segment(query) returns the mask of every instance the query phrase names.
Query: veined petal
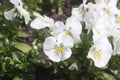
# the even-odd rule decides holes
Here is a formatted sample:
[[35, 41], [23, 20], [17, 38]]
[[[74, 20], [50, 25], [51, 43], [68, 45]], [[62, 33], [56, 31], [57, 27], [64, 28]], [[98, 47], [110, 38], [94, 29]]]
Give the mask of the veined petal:
[[47, 55], [49, 59], [55, 62], [60, 62], [61, 60], [61, 53], [57, 53], [55, 49], [51, 49], [49, 50], [44, 50], [45, 55]]
[[43, 48], [44, 52], [49, 58], [51, 60], [55, 62], [60, 62], [61, 60], [61, 52], [57, 52], [56, 50], [57, 46], [57, 40], [53, 37], [47, 37], [45, 40], [44, 44], [43, 42]]
[[63, 52], [61, 53], [62, 55], [61, 57], [61, 61], [63, 61], [69, 58], [72, 54], [72, 53], [71, 49], [67, 48], [63, 48]]
[[8, 20], [12, 20], [14, 16], [14, 13], [16, 9], [14, 8], [6, 12], [4, 12], [4, 17]]
[[59, 62], [64, 60], [70, 57], [72, 53], [69, 47], [65, 46], [61, 43], [59, 43], [59, 39], [57, 39], [53, 37], [50, 37], [46, 38], [45, 42], [43, 44], [43, 48], [44, 52], [49, 58], [51, 60], [55, 62]]

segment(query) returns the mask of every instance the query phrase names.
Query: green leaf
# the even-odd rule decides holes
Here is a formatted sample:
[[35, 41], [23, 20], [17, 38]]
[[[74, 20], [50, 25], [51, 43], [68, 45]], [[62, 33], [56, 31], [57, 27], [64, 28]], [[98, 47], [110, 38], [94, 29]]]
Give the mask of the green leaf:
[[15, 42], [14, 45], [14, 47], [25, 53], [29, 52], [32, 48], [30, 45], [23, 43], [19, 42]]
[[17, 76], [16, 77], [15, 76], [13, 80], [23, 80], [23, 79]]
[[12, 56], [15, 61], [21, 62], [20, 59], [22, 58], [20, 53], [18, 52], [14, 52], [13, 51]]
[[16, 35], [19, 37], [22, 37], [25, 38], [30, 36], [24, 32], [20, 32]]
[[0, 38], [3, 38], [4, 37], [1, 33], [0, 36]]
[[7, 71], [6, 68], [6, 63], [4, 61], [2, 64], [2, 69], [5, 73]]
[[111, 75], [106, 73], [103, 73], [103, 77], [104, 75], [105, 80], [115, 80], [114, 76]]

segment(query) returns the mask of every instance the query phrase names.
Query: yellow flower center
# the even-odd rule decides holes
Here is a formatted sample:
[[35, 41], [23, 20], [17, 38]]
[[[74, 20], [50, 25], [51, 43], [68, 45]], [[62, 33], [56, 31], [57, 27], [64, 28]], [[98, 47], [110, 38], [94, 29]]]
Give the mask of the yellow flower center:
[[57, 46], [56, 49], [57, 52], [62, 52], [62, 47], [61, 46]]
[[116, 19], [118, 21], [120, 21], [120, 16], [117, 16]]
[[98, 57], [99, 56], [99, 52], [95, 50], [93, 53], [94, 57]]
[[66, 35], [70, 35], [71, 33], [69, 29], [68, 29], [65, 31]]
[[83, 15], [84, 14], [87, 12], [84, 8], [82, 11]]
[[100, 31], [97, 31], [96, 34], [99, 35], [101, 34]]
[[108, 6], [109, 2], [107, 2], [109, 1], [105, 2], [106, 6]]
[[109, 14], [110, 10], [109, 12], [109, 8], [108, 10], [107, 8], [105, 12], [108, 14]]

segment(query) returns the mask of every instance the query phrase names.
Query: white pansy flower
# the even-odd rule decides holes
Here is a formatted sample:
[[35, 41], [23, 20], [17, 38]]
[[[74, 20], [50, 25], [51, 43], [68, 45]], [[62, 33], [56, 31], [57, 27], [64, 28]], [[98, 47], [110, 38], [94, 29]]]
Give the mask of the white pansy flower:
[[34, 17], [35, 15], [36, 17], [30, 24], [31, 27], [35, 29], [42, 29], [46, 27], [53, 28], [54, 24], [54, 20], [53, 19], [48, 17], [45, 15], [43, 16], [38, 13], [34, 13]]
[[116, 27], [120, 27], [120, 10], [118, 8], [117, 12], [114, 13], [113, 16], [112, 20], [114, 21], [114, 25], [112, 26]]
[[79, 40], [81, 38], [79, 37], [82, 31], [82, 26], [78, 19], [74, 16], [69, 17], [66, 21], [66, 23], [64, 26], [64, 23], [60, 21], [57, 21], [54, 26], [53, 29], [53, 33], [56, 38], [59, 34], [61, 37], [62, 39], [63, 37], [63, 39], [67, 37], [68, 38], [72, 38], [74, 41], [75, 42]]
[[86, 4], [87, 0], [83, 0], [83, 3], [77, 8], [72, 8], [72, 15], [77, 17], [80, 21], [83, 21], [83, 18], [86, 13], [88, 10], [87, 5]]
[[94, 25], [92, 29], [93, 35], [93, 40], [94, 42], [99, 39], [99, 38], [103, 36], [107, 36], [107, 32], [105, 22], [104, 24], [105, 21], [106, 20], [100, 17], [96, 22], [95, 24], [94, 22]]
[[107, 33], [104, 29], [98, 28], [94, 28], [92, 29], [93, 33], [93, 42], [97, 42], [95, 41], [101, 38], [106, 36], [107, 38]]
[[72, 11], [72, 15], [77, 17], [80, 21], [85, 22], [85, 29], [88, 29], [88, 32], [91, 30], [98, 16], [98, 13], [94, 10], [96, 9], [96, 5], [92, 3], [89, 2], [87, 5], [85, 1], [83, 4], [82, 4], [77, 8], [73, 8]]
[[85, 23], [85, 29], [88, 29], [88, 32], [92, 29], [94, 25], [99, 18], [99, 14], [96, 12], [96, 8], [95, 4], [89, 3], [87, 4], [88, 10], [83, 19], [83, 20]]
[[4, 12], [4, 15], [7, 20], [12, 20], [15, 16], [16, 14], [15, 13], [16, 8], [20, 14], [21, 17], [22, 15], [25, 19], [25, 23], [28, 24], [31, 19], [30, 16], [29, 12], [28, 12], [23, 8], [23, 4], [21, 0], [10, 0], [10, 1], [15, 7], [12, 9], [6, 12]]
[[106, 15], [110, 17], [112, 15], [116, 12], [117, 12], [117, 7], [116, 6], [111, 4], [112, 5], [107, 5], [105, 4], [107, 3], [104, 2], [96, 4], [96, 10], [102, 17], [102, 15]]
[[43, 43], [43, 48], [44, 52], [49, 58], [51, 60], [55, 62], [58, 62], [63, 61], [67, 59], [71, 56], [72, 52], [70, 48], [73, 47], [73, 41], [72, 40], [70, 41], [71, 40], [65, 41], [64, 40], [64, 39], [59, 38], [57, 39], [53, 37], [48, 37], [44, 40], [46, 41]]
[[94, 44], [90, 49], [88, 53], [87, 58], [91, 58], [93, 60], [96, 67], [101, 67], [101, 68], [106, 66], [108, 62], [111, 57], [112, 53], [112, 49], [111, 45], [106, 37], [102, 38], [101, 40], [101, 38], [94, 43]]

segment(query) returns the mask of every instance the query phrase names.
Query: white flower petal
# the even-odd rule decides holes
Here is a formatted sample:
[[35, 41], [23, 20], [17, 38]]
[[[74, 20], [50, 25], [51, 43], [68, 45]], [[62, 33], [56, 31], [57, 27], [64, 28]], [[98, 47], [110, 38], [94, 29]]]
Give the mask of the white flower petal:
[[65, 26], [63, 22], [59, 21], [55, 22], [53, 29], [53, 33], [56, 38], [60, 33], [64, 32], [65, 28]]
[[67, 59], [71, 56], [72, 53], [70, 48], [65, 46], [61, 43], [60, 44], [58, 39], [57, 41], [54, 37], [48, 37], [44, 40], [46, 41], [43, 43], [43, 48], [44, 52], [49, 58], [51, 60], [55, 62], [59, 62]]
[[14, 8], [6, 12], [4, 12], [4, 17], [8, 20], [12, 20], [14, 16], [14, 13], [16, 9]]
[[[105, 67], [106, 66], [108, 62], [111, 57], [112, 53], [112, 47], [110, 43], [109, 43], [107, 38], [105, 38], [97, 40], [93, 46], [91, 47], [88, 53], [88, 56], [87, 57], [92, 59], [94, 62], [96, 67]], [[95, 56], [94, 51], [97, 51], [98, 53], [96, 57]]]
[[82, 21], [82, 16], [81, 18], [82, 13], [81, 15], [80, 10], [79, 8], [72, 8], [72, 14], [71, 12], [72, 16], [75, 16], [80, 20], [78, 21]]
[[61, 60], [61, 53], [58, 53], [54, 50], [56, 49], [52, 49], [48, 50], [44, 50], [45, 54], [47, 55], [49, 59], [55, 62], [60, 62]]
[[53, 37], [48, 37], [45, 39], [45, 43], [44, 41], [43, 46], [44, 50], [54, 49], [56, 43], [56, 39]]
[[35, 29], [42, 29], [46, 27], [53, 28], [54, 22], [54, 20], [53, 19], [46, 16], [43, 17], [43, 16], [37, 13], [35, 13], [33, 14], [37, 17], [31, 22], [30, 26]]
[[19, 11], [20, 15], [24, 17], [26, 25], [27, 24], [29, 24], [27, 23], [31, 20], [30, 17], [29, 11], [28, 13], [22, 6], [18, 6], [17, 9]]
[[120, 36], [116, 37], [118, 38], [113, 39], [114, 52], [114, 54], [119, 54], [120, 56]]
[[30, 15], [31, 14], [27, 13], [24, 15], [25, 23], [26, 24], [28, 24], [30, 20], [31, 20]]
[[66, 21], [66, 27], [70, 28], [72, 33], [73, 34], [78, 35], [76, 36], [80, 35], [81, 31], [82, 33], [82, 26], [80, 22], [75, 16], [73, 16], [69, 17]]
[[72, 54], [72, 53], [71, 49], [67, 48], [63, 48], [63, 52], [61, 53], [62, 55], [61, 57], [61, 61], [63, 61], [69, 58]]
[[16, 6], [22, 6], [23, 4], [21, 0], [10, 0], [10, 2]]
[[31, 27], [35, 29], [42, 29], [46, 27], [47, 26], [43, 23], [42, 23], [40, 18], [36, 18], [31, 22], [30, 27]]
[[83, 4], [85, 5], [87, 1], [88, 0], [83, 0]]
[[34, 12], [33, 15], [36, 17], [40, 17], [41, 16], [38, 12]]
[[53, 28], [54, 22], [54, 20], [53, 19], [48, 17], [45, 15], [44, 16], [43, 22], [48, 25], [45, 26], [52, 28]]
[[69, 48], [72, 48], [74, 43], [74, 41], [70, 36], [65, 34], [66, 33], [62, 33], [58, 35], [57, 38], [59, 40], [59, 44], [60, 43], [64, 44], [62, 45]]
[[78, 66], [76, 62], [75, 62], [73, 63], [72, 64], [72, 65], [67, 68], [70, 70], [74, 70], [78, 71]]

